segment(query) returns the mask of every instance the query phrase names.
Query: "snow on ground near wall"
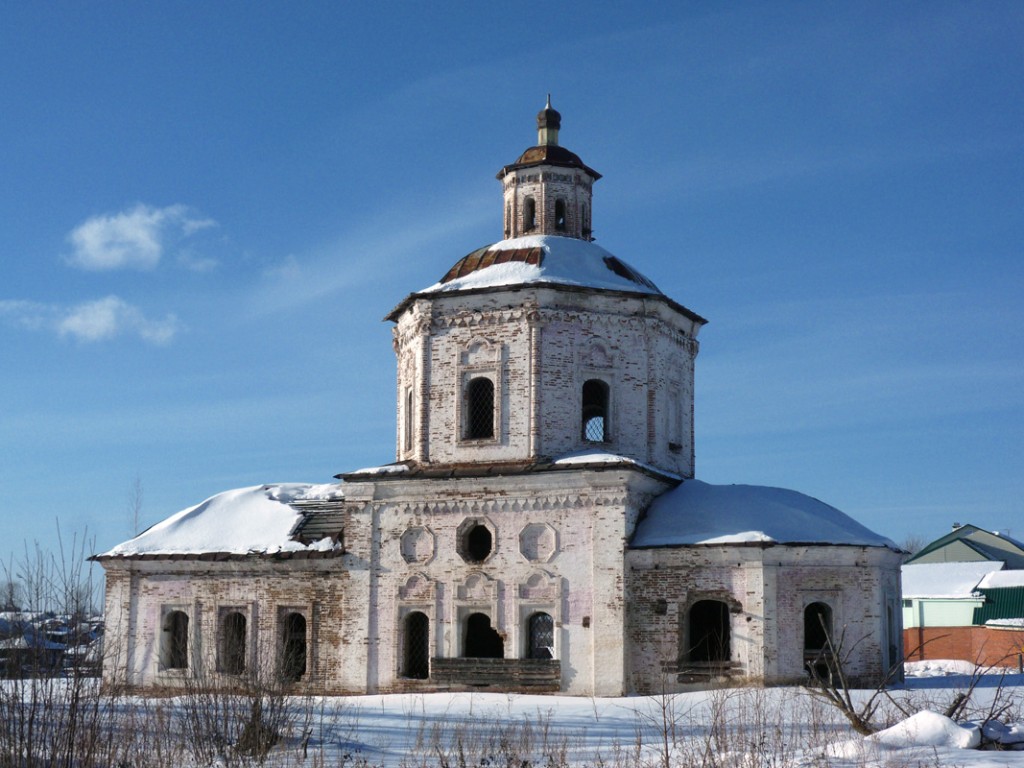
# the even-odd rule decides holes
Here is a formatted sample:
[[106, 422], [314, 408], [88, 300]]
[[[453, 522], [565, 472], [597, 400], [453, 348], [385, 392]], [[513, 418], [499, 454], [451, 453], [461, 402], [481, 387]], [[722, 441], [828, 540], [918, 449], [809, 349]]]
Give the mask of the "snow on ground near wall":
[[322, 499], [340, 495], [340, 486], [291, 483], [262, 485], [222, 492], [194, 506], [181, 511], [148, 529], [138, 536], [113, 548], [101, 556], [114, 556], [215, 553], [241, 554], [309, 550], [327, 550], [334, 546], [329, 538], [307, 546], [289, 539], [289, 534], [301, 515], [288, 504], [302, 498]]
[[436, 283], [419, 293], [436, 293], [518, 285], [547, 283], [610, 290], [657, 294], [657, 290], [635, 282], [614, 272], [606, 263], [605, 258], [616, 258], [603, 248], [591, 242], [569, 237], [535, 235], [505, 240], [488, 246], [488, 250], [508, 250], [540, 247], [544, 252], [541, 266], [531, 265], [521, 262], [508, 262], [489, 266], [445, 283]]
[[788, 489], [745, 485], [713, 485], [697, 480], [686, 480], [681, 485], [657, 498], [638, 527], [631, 545], [635, 547], [762, 542], [852, 545], [897, 548], [893, 542], [871, 531], [837, 509], [809, 496]]
[[984, 561], [980, 562], [952, 562], [909, 564], [902, 567], [903, 598], [931, 598], [964, 599], [969, 598], [986, 575], [1003, 568], [1005, 563], [997, 561]]

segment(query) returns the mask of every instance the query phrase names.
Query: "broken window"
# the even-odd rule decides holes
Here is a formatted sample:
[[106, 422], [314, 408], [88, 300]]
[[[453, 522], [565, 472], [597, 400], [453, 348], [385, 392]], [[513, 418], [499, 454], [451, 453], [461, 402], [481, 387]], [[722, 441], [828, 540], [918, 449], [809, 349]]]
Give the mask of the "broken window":
[[536, 204], [534, 198], [531, 196], [527, 196], [524, 201], [524, 209], [523, 216], [524, 230], [527, 231], [533, 230], [536, 226]]
[[476, 377], [469, 381], [466, 389], [465, 408], [465, 439], [479, 439], [492, 438], [494, 434], [494, 383], [488, 377]]
[[416, 611], [408, 614], [405, 619], [404, 628], [403, 676], [407, 678], [420, 679], [427, 679], [429, 675], [429, 618], [422, 612]]
[[411, 387], [407, 387], [405, 392], [404, 425], [404, 450], [407, 452], [411, 451], [413, 440], [413, 391]]
[[233, 611], [226, 614], [222, 621], [219, 654], [219, 667], [221, 672], [232, 674], [240, 674], [245, 670], [246, 652], [246, 617], [238, 611]]
[[464, 550], [469, 562], [483, 562], [491, 553], [493, 545], [493, 538], [491, 532], [488, 527], [482, 524], [477, 524], [466, 533]]
[[531, 615], [528, 622], [529, 639], [528, 658], [533, 659], [554, 659], [554, 620], [548, 613], [538, 612]]
[[466, 620], [463, 658], [504, 658], [504, 642], [501, 636], [491, 625], [490, 617], [482, 613], [472, 613]]
[[598, 379], [590, 379], [584, 383], [582, 391], [582, 424], [583, 440], [590, 442], [605, 442], [609, 441], [608, 418], [609, 389], [607, 383]]
[[306, 671], [307, 655], [306, 620], [304, 616], [297, 612], [292, 612], [285, 615], [282, 622], [281, 655], [280, 665], [282, 678], [286, 681], [294, 682], [300, 680]]
[[728, 605], [724, 601], [714, 600], [702, 600], [695, 603], [689, 610], [687, 631], [688, 643], [686, 658], [692, 662], [728, 662], [730, 658], [730, 614]]
[[178, 610], [167, 612], [162, 627], [160, 650], [160, 658], [161, 666], [165, 669], [188, 669], [188, 632], [189, 618], [185, 612]]
[[566, 205], [564, 200], [558, 199], [555, 203], [555, 228], [559, 231], [564, 231], [566, 228]]

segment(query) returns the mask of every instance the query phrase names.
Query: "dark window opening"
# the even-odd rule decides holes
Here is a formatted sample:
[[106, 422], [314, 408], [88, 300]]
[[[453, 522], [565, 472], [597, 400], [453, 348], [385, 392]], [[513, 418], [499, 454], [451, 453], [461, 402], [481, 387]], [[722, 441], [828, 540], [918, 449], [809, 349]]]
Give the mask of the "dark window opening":
[[467, 619], [466, 624], [464, 650], [463, 657], [468, 658], [504, 658], [504, 640], [492, 626], [490, 619], [487, 615], [480, 613], [473, 613]]
[[504, 230], [504, 234], [506, 238], [510, 237], [511, 233], [511, 205], [506, 203], [505, 213]]
[[404, 428], [405, 432], [404, 439], [404, 447], [407, 452], [412, 450], [413, 432], [413, 393], [411, 388], [406, 390], [405, 405], [405, 409]]
[[477, 524], [466, 533], [465, 544], [464, 550], [470, 562], [482, 562], [491, 554], [493, 543], [492, 535], [487, 526], [481, 524]]
[[583, 237], [589, 239], [592, 232], [589, 219], [587, 206], [585, 204], [581, 206], [581, 214], [582, 224], [581, 233]]
[[804, 612], [804, 651], [809, 652], [816, 652], [824, 650], [828, 647], [832, 631], [832, 610], [826, 603], [816, 602], [807, 606]]
[[536, 226], [536, 204], [533, 197], [526, 197], [524, 201], [524, 210], [523, 214], [524, 230], [527, 231], [533, 230]]
[[187, 657], [189, 617], [182, 611], [172, 611], [165, 616], [161, 641], [161, 656], [162, 666], [167, 669], [186, 669], [188, 665]]
[[609, 438], [609, 432], [607, 423], [609, 394], [608, 385], [602, 381], [595, 378], [584, 382], [582, 393], [582, 425], [583, 439], [589, 442], [607, 442]]
[[554, 659], [554, 619], [548, 614], [541, 611], [530, 616], [529, 621], [529, 640], [528, 659]]
[[282, 632], [282, 646], [281, 675], [285, 681], [296, 682], [305, 674], [307, 661], [306, 620], [304, 616], [293, 611], [284, 617]]
[[230, 674], [240, 674], [245, 670], [246, 652], [246, 619], [244, 615], [236, 611], [227, 614], [223, 620], [219, 661], [220, 671]]
[[467, 386], [466, 403], [466, 415], [467, 421], [466, 438], [471, 439], [477, 439], [490, 438], [494, 436], [494, 384], [490, 379], [483, 377], [478, 377], [471, 380]]
[[564, 231], [566, 228], [566, 203], [560, 199], [555, 201], [555, 228], [559, 231]]
[[403, 677], [417, 679], [427, 679], [429, 675], [429, 619], [424, 613], [417, 611], [407, 615], [404, 625]]
[[703, 600], [697, 602], [691, 607], [688, 617], [688, 639], [687, 660], [694, 662], [728, 662], [730, 658], [730, 617], [728, 604], [717, 600]]

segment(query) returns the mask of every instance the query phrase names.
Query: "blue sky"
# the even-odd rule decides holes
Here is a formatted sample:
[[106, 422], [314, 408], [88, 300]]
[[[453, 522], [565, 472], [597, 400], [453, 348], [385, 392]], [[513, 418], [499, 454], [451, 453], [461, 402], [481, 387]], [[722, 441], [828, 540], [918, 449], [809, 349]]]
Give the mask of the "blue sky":
[[697, 364], [697, 469], [704, 481], [780, 485], [823, 498], [893, 539], [938, 537], [960, 520], [1024, 536], [1024, 265], [1024, 7], [1017, 3], [837, 4], [795, 3], [557, 4], [539, 12], [487, 4], [226, 3], [6, 4], [0, 9], [0, 404], [0, 481], [4, 487], [3, 535], [13, 553], [29, 542], [85, 531], [104, 550], [131, 534], [130, 490], [139, 479], [144, 526], [223, 489], [279, 481], [326, 482], [337, 472], [394, 459], [394, 366], [386, 314], [405, 294], [435, 282], [461, 255], [501, 237], [501, 191], [493, 174], [535, 141], [535, 116], [549, 91], [563, 116], [561, 140], [604, 176], [595, 189], [594, 223], [597, 242], [650, 276], [667, 294], [709, 319]]

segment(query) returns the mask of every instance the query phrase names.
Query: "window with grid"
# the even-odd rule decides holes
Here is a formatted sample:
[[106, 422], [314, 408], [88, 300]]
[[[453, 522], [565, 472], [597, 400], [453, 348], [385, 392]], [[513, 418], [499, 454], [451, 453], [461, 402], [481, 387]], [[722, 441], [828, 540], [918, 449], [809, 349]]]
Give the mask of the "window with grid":
[[552, 659], [554, 655], [554, 624], [553, 619], [549, 614], [542, 612], [531, 614], [529, 621], [529, 659]]
[[404, 646], [403, 677], [417, 679], [427, 679], [429, 675], [429, 618], [422, 612], [416, 611], [409, 614], [405, 619], [404, 634]]
[[582, 393], [582, 424], [583, 440], [590, 442], [605, 442], [609, 441], [608, 414], [609, 388], [606, 383], [598, 379], [590, 379], [584, 383]]
[[465, 414], [465, 438], [470, 439], [479, 439], [490, 438], [494, 436], [494, 383], [487, 377], [476, 377], [469, 381], [466, 391]]

